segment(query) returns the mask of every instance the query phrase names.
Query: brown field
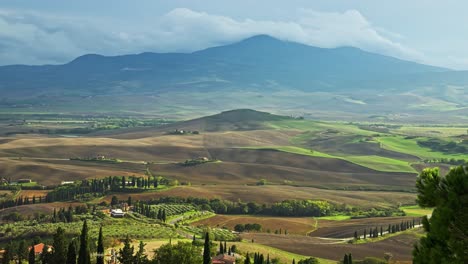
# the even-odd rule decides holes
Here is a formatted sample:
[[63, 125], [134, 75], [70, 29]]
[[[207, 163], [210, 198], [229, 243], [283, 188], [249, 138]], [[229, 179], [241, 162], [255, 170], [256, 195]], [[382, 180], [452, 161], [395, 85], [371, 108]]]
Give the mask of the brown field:
[[202, 226], [217, 227], [221, 228], [226, 227], [232, 230], [236, 224], [251, 224], [256, 223], [262, 225], [262, 232], [267, 232], [268, 229], [273, 233], [281, 228], [291, 234], [300, 234], [304, 235], [313, 230], [314, 229], [315, 219], [308, 217], [273, 217], [253, 216], [231, 215], [217, 215], [213, 217], [191, 223], [192, 225], [197, 226], [201, 225]]
[[367, 233], [369, 233], [369, 228], [373, 228], [377, 227], [380, 232], [380, 226], [382, 226], [384, 231], [387, 229], [389, 224], [399, 224], [403, 221], [412, 221], [414, 217], [378, 217], [376, 218], [350, 219], [351, 220], [341, 221], [319, 220], [318, 223], [317, 230], [313, 231], [308, 235], [315, 237], [342, 238], [348, 238], [353, 237], [355, 231], [358, 231], [359, 235], [363, 235], [364, 229], [367, 229]]
[[417, 236], [413, 233], [408, 232], [376, 242], [361, 244], [334, 243], [331, 241], [321, 240], [316, 238], [304, 236], [284, 235], [279, 235], [260, 233], [246, 233], [241, 236], [250, 241], [254, 238], [254, 242], [298, 254], [336, 260], [340, 260], [346, 253], [352, 253], [354, 259], [362, 259], [369, 256], [383, 258], [384, 253], [390, 253], [394, 256], [394, 260], [404, 261], [408, 261], [412, 260], [412, 254], [413, 246], [418, 240]]
[[104, 177], [112, 175], [134, 175], [138, 174], [138, 171], [131, 171], [127, 169], [111, 168], [104, 166], [89, 164], [85, 162], [60, 161], [48, 162], [32, 160], [25, 158], [21, 160], [5, 159], [0, 158], [1, 165], [0, 166], [0, 174], [6, 177], [11, 177], [12, 180], [23, 178], [28, 178], [44, 185], [55, 185], [59, 184], [63, 181], [69, 181], [100, 177]]
[[25, 205], [14, 207], [3, 209], [0, 210], [0, 221], [3, 217], [3, 216], [7, 215], [11, 213], [16, 212], [20, 214], [25, 217], [28, 217], [33, 216], [38, 213], [41, 214], [52, 214], [54, 209], [67, 208], [70, 206], [74, 207], [78, 205], [82, 205], [82, 203], [70, 202], [57, 202], [53, 203], [47, 203], [33, 204]]
[[[269, 186], [222, 185], [224, 186], [210, 185], [204, 186], [180, 186], [164, 191], [150, 192], [135, 194], [131, 194], [132, 198], [138, 200], [147, 200], [152, 198], [156, 198], [169, 196], [180, 197], [221, 198], [236, 202], [240, 199], [245, 202], [253, 202], [269, 204], [289, 199], [309, 199], [326, 200], [338, 204], [343, 203], [364, 208], [385, 207], [394, 206], [403, 203], [414, 202], [416, 198], [416, 194], [401, 192], [356, 191], [331, 190], [327, 190], [308, 187], [300, 187], [273, 185]], [[115, 194], [122, 200], [127, 198], [129, 194]], [[107, 196], [106, 200], [110, 201], [111, 196]]]
[[19, 196], [27, 197], [31, 197], [35, 196], [37, 197], [46, 196], [49, 191], [50, 193], [50, 190], [21, 190], [21, 193], [20, 191]]

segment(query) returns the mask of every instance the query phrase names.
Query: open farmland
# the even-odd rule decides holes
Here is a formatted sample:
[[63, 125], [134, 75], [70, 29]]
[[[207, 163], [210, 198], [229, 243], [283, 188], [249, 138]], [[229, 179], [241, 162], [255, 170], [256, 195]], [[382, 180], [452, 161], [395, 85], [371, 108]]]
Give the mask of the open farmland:
[[198, 226], [207, 226], [212, 227], [229, 228], [230, 230], [234, 230], [234, 226], [238, 224], [251, 224], [255, 223], [260, 224], [262, 228], [261, 232], [267, 232], [269, 231], [273, 233], [281, 228], [291, 234], [300, 234], [304, 235], [314, 230], [315, 228], [315, 223], [314, 219], [309, 217], [307, 218], [303, 217], [299, 218], [293, 217], [281, 217], [259, 216], [224, 215], [217, 215], [212, 217], [191, 223], [191, 225]]
[[331, 240], [324, 240], [306, 236], [280, 235], [260, 233], [253, 233], [243, 234], [242, 237], [249, 241], [253, 240], [257, 243], [297, 254], [308, 256], [314, 256], [325, 259], [340, 260], [344, 254], [351, 252], [354, 259], [362, 259], [370, 256], [382, 258], [386, 252], [393, 254], [395, 260], [402, 261], [411, 261], [413, 246], [419, 237], [416, 231], [411, 231], [376, 242], [361, 244], [356, 244], [338, 243]]

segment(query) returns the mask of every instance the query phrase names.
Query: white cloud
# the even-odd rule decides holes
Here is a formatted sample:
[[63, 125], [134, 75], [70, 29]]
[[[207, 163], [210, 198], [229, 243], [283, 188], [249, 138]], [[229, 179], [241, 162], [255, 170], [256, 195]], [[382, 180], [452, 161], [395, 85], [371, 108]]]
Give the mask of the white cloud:
[[295, 41], [314, 46], [330, 48], [341, 46], [353, 46], [369, 51], [411, 60], [424, 61], [423, 55], [395, 41], [391, 34], [382, 29], [373, 26], [362, 14], [355, 10], [349, 10], [342, 13], [320, 12], [305, 9], [299, 11], [297, 19], [291, 21], [239, 20], [224, 16], [214, 15], [183, 8], [178, 8], [145, 24], [125, 24], [125, 21], [100, 21], [87, 18], [61, 17], [48, 14], [17, 10], [12, 11], [0, 10], [0, 65], [17, 63], [28, 64], [63, 63], [86, 53], [96, 53], [110, 55], [151, 51], [160, 52], [179, 51], [188, 52], [236, 41], [258, 34], [266, 34], [285, 40]]

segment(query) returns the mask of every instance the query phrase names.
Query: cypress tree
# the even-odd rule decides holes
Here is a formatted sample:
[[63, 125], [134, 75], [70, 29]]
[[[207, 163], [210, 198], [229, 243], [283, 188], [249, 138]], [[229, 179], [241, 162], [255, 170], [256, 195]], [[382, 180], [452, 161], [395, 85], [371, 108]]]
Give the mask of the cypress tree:
[[132, 244], [129, 242], [131, 242], [128, 235], [127, 235], [125, 240], [124, 241], [124, 246], [123, 248], [119, 250], [119, 254], [118, 259], [120, 263], [125, 264], [133, 264], [134, 262], [134, 247], [130, 245]]
[[294, 258], [292, 264], [296, 264], [295, 261], [295, 260]]
[[228, 248], [227, 250], [227, 244], [225, 240], [224, 242], [224, 253], [227, 253]]
[[195, 245], [196, 243], [196, 238], [194, 234], [192, 240], [192, 245]]
[[251, 264], [250, 254], [248, 252], [244, 261], [244, 264]]
[[76, 249], [75, 242], [73, 241], [71, 241], [68, 246], [67, 257], [66, 264], [76, 264], [76, 260], [77, 258], [76, 253]]
[[358, 235], [356, 230], [354, 233], [354, 238], [357, 239], [358, 239]]
[[83, 224], [83, 225], [80, 237], [80, 245], [78, 255], [78, 264], [91, 264], [90, 257], [90, 251], [88, 243], [88, 232], [87, 221], [85, 220]]
[[203, 254], [203, 264], [211, 264], [211, 244], [208, 231], [205, 235], [205, 240]]
[[219, 253], [222, 254], [224, 253], [224, 250], [222, 242], [220, 242], [219, 247]]
[[353, 262], [352, 258], [352, 254], [350, 253], [349, 252], [348, 259], [348, 264], [352, 264]]
[[345, 253], [343, 260], [343, 264], [349, 264], [348, 257], [347, 253], [346, 255]]
[[28, 260], [28, 264], [35, 264], [35, 258], [34, 243], [33, 243], [30, 250], [29, 249]]
[[63, 228], [59, 227], [58, 227], [56, 232], [53, 237], [53, 248], [54, 250], [52, 256], [52, 262], [55, 263], [65, 263], [67, 254], [67, 250], [65, 240], [65, 233]]
[[97, 247], [97, 251], [96, 264], [104, 264], [104, 247], [103, 242], [102, 225], [99, 230], [98, 240]]
[[365, 240], [366, 238], [366, 229], [364, 229], [364, 235], [363, 236]]

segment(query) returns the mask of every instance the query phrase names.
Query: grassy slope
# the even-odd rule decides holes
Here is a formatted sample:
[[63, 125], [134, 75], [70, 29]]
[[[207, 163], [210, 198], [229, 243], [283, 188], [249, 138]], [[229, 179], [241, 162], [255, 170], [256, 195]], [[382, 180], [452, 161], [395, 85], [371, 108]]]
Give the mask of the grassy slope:
[[377, 156], [342, 156], [332, 155], [317, 151], [312, 151], [304, 148], [292, 146], [265, 146], [263, 147], [250, 147], [253, 149], [273, 149], [285, 152], [308, 156], [330, 158], [341, 159], [372, 169], [379, 171], [388, 172], [404, 172], [415, 173], [416, 171], [411, 166], [409, 162], [399, 160], [395, 159]]
[[439, 159], [443, 158], [452, 159], [450, 158], [459, 159], [468, 159], [468, 154], [448, 154], [431, 150], [427, 148], [422, 147], [417, 144], [417, 139], [408, 139], [401, 136], [383, 136], [385, 137], [380, 137], [374, 138], [379, 142], [380, 142], [382, 147], [390, 150], [405, 153], [419, 157], [423, 159]]
[[412, 205], [414, 206], [403, 206], [399, 208], [405, 212], [407, 216], [411, 216], [418, 217], [427, 215], [432, 214], [433, 209], [427, 208], [422, 208], [416, 205]]
[[[410, 163], [401, 160], [377, 156], [360, 156], [338, 155], [331, 155], [323, 152], [313, 151], [303, 148], [292, 146], [280, 146], [274, 148], [278, 150], [297, 154], [320, 157], [333, 158], [340, 158], [365, 167], [380, 171], [389, 172], [408, 172], [412, 173], [416, 171], [412, 168]], [[368, 136], [375, 134], [375, 132], [361, 129], [356, 126], [351, 124], [315, 122], [307, 120], [284, 120], [280, 121], [269, 122], [270, 126], [275, 129], [296, 129], [311, 132], [318, 132], [326, 130], [334, 130], [350, 134]], [[293, 144], [304, 140], [298, 136], [298, 138], [292, 140]], [[264, 147], [268, 149], [272, 147]]]

